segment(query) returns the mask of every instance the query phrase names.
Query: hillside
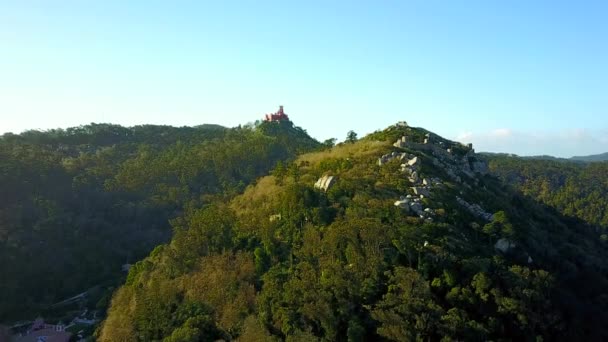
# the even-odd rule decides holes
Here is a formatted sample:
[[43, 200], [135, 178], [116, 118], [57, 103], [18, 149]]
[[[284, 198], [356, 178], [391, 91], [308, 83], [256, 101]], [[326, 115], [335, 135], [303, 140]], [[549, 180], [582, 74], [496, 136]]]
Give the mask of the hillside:
[[608, 279], [606, 243], [594, 229], [578, 219], [563, 217], [554, 210], [523, 195], [490, 174], [486, 164], [470, 147], [448, 141], [426, 130], [401, 123], [352, 143], [344, 143], [325, 151], [303, 154], [291, 164], [281, 164], [234, 199], [193, 206], [172, 222], [174, 233], [171, 242], [160, 246], [130, 270], [126, 283], [114, 294], [109, 314], [99, 333], [100, 341], [213, 341], [218, 339], [246, 341], [385, 340], [598, 340], [608, 338], [606, 289]]
[[570, 158], [571, 160], [589, 162], [595, 162], [608, 161], [608, 152], [605, 153], [585, 156], [575, 156]]
[[497, 158], [514, 157], [522, 159], [531, 160], [544, 160], [566, 162], [588, 163], [608, 161], [608, 152], [600, 154], [584, 156], [575, 156], [568, 158], [561, 158], [548, 155], [522, 156], [506, 153], [501, 153], [483, 152], [479, 155], [491, 158]]
[[605, 233], [608, 228], [608, 162], [578, 163], [544, 160], [535, 160], [496, 155], [488, 158], [491, 172], [509, 184], [513, 186], [523, 194], [554, 208], [559, 212], [567, 216], [583, 220]]
[[192, 127], [146, 126], [127, 127], [105, 124], [95, 124], [63, 130], [29, 131], [19, 135], [7, 134], [0, 137], [0, 227], [0, 322], [29, 318], [42, 313], [47, 318], [59, 315], [56, 319], [64, 319], [65, 308], [50, 312], [46, 309], [52, 304], [92, 288], [103, 287], [95, 296], [89, 296], [86, 307], [104, 310], [108, 303], [103, 297], [104, 290], [125, 280], [122, 264], [133, 263], [147, 255], [156, 245], [169, 241], [172, 232], [169, 220], [180, 216], [191, 207], [198, 207], [218, 198], [228, 198], [243, 191], [247, 184], [268, 172], [276, 163], [291, 160], [299, 153], [316, 149], [320, 144], [290, 122], [263, 123], [230, 129], [214, 125]]

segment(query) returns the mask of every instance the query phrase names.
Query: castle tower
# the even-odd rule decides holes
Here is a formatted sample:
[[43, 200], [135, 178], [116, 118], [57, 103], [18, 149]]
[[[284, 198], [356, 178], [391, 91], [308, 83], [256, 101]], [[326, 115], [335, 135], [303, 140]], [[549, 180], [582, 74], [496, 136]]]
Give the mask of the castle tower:
[[265, 121], [281, 121], [286, 120], [284, 121], [289, 121], [289, 117], [284, 112], [284, 106], [280, 104], [279, 109], [276, 113], [265, 114]]

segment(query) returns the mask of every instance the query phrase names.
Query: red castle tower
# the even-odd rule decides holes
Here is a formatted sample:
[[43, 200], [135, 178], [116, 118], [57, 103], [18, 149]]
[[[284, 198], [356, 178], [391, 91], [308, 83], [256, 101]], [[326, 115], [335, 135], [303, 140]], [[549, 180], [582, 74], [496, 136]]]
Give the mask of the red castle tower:
[[284, 120], [288, 121], [289, 119], [289, 117], [284, 112], [283, 106], [281, 105], [276, 113], [270, 113], [265, 115], [265, 121], [284, 121]]

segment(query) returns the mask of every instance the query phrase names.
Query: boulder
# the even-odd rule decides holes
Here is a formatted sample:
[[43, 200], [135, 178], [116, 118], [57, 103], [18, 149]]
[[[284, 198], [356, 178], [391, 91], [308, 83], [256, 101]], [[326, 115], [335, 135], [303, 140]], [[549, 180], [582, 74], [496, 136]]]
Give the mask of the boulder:
[[409, 211], [409, 200], [405, 199], [407, 200], [399, 200], [394, 202], [394, 205], [400, 208], [405, 209]]
[[318, 179], [318, 180], [314, 185], [315, 188], [320, 189], [326, 192], [331, 186], [335, 183], [336, 179], [334, 176], [327, 176], [327, 175]]
[[410, 204], [410, 209], [416, 213], [416, 214], [420, 214], [423, 213], [422, 206], [420, 203], [416, 202]]
[[418, 173], [417, 171], [413, 171], [411, 174], [411, 178], [415, 180], [417, 182], [419, 179]]
[[508, 252], [511, 248], [517, 247], [515, 243], [505, 238], [502, 238], [498, 240], [494, 246], [494, 248], [504, 253]]
[[411, 188], [415, 195], [419, 195], [418, 196], [422, 195], [426, 197], [429, 197], [430, 195], [428, 188], [422, 187], [411, 187]]

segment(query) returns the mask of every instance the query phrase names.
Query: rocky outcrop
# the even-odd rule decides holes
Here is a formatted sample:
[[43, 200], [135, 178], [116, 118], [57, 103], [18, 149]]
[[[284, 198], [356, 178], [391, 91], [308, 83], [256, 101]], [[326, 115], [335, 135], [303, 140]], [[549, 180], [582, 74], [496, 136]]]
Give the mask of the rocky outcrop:
[[[448, 141], [437, 136], [431, 133], [427, 133], [422, 143], [416, 143], [408, 140], [408, 137], [404, 135], [392, 145], [399, 148], [405, 148], [427, 152], [433, 155], [433, 165], [441, 167], [447, 172], [451, 179], [457, 182], [462, 182], [461, 177], [458, 175], [461, 173], [472, 179], [476, 177], [476, 174], [484, 175], [488, 173], [488, 168], [487, 163], [477, 158], [471, 144], [467, 145]], [[464, 155], [458, 155], [454, 152], [456, 147], [461, 150], [463, 149], [468, 150]]]
[[494, 246], [495, 249], [501, 251], [502, 253], [506, 253], [511, 249], [516, 247], [515, 243], [505, 238], [502, 238], [498, 240]]
[[419, 158], [417, 157], [413, 157], [412, 159], [408, 160], [407, 165], [412, 167], [418, 165], [419, 161]]
[[327, 175], [318, 179], [316, 183], [314, 185], [315, 188], [325, 191], [325, 192], [335, 183], [336, 179], [334, 176], [327, 176]]
[[492, 221], [494, 217], [493, 216], [493, 215], [485, 211], [480, 205], [476, 204], [471, 204], [467, 202], [461, 198], [457, 196], [456, 199], [459, 204], [466, 208], [469, 212], [475, 216], [483, 219], [487, 221]]
[[482, 175], [485, 175], [489, 173], [489, 169], [487, 163], [482, 161], [475, 161], [472, 163], [472, 167], [473, 171]]
[[409, 211], [410, 205], [411, 200], [403, 197], [400, 200], [396, 201], [395, 201], [394, 205], [400, 208], [405, 209], [408, 211]]
[[425, 187], [411, 187], [412, 190], [415, 195], [420, 196], [428, 197], [430, 196], [430, 192], [428, 187], [424, 186]]
[[[393, 144], [394, 147], [420, 151], [432, 155], [433, 166], [444, 170], [450, 179], [467, 187], [472, 187], [461, 179], [472, 179], [478, 185], [477, 173], [483, 175], [489, 171], [486, 163], [476, 158], [472, 145], [465, 145], [447, 140], [429, 132], [424, 135], [423, 143], [410, 141], [408, 136], [404, 135]], [[396, 158], [401, 161], [400, 170], [407, 175], [408, 179], [412, 185], [410, 195], [395, 202], [394, 205], [404, 209], [423, 218], [431, 218], [434, 214], [434, 210], [430, 208], [423, 208], [420, 200], [431, 196], [432, 189], [436, 186], [441, 186], [443, 182], [440, 178], [429, 178], [421, 177], [420, 173], [423, 156], [402, 152], [393, 152], [379, 157], [378, 162], [379, 167]], [[475, 216], [488, 221], [493, 220], [493, 215], [487, 212], [477, 204], [470, 204], [457, 196], [457, 201]]]
[[400, 153], [393, 151], [393, 152], [381, 156], [378, 160], [378, 166], [382, 166], [390, 161], [395, 159], [398, 158], [399, 160], [403, 160], [407, 158], [407, 153]]

